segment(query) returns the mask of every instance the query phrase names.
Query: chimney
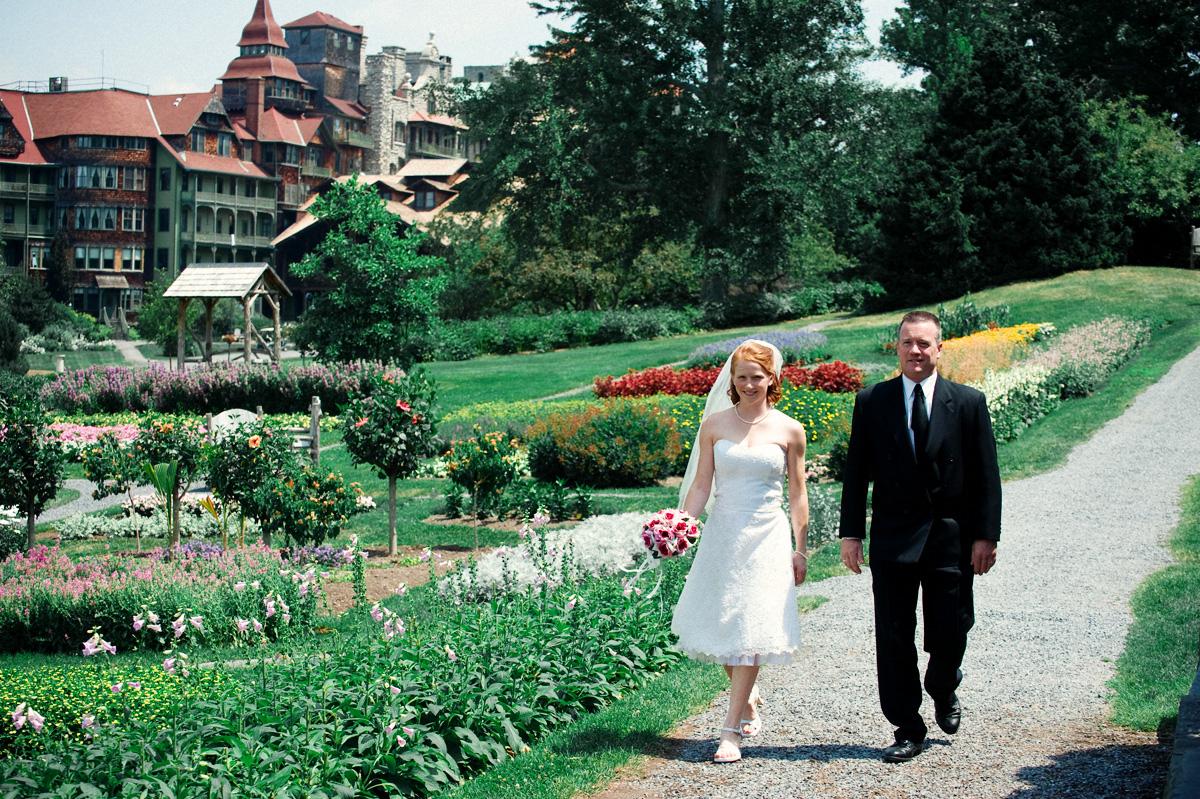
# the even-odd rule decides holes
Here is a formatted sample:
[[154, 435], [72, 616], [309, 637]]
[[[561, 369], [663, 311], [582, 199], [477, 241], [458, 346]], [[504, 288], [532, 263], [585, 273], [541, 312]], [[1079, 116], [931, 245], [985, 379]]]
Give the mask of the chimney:
[[259, 77], [248, 77], [245, 82], [246, 89], [245, 120], [248, 131], [257, 137], [259, 128], [259, 122], [264, 110], [264, 94], [263, 79]]

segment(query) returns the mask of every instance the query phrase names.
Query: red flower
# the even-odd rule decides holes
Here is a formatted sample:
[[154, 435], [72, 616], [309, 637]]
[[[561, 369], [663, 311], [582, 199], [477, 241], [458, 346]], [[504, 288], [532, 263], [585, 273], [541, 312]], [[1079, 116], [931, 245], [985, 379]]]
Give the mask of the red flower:
[[397, 399], [396, 404], [396, 408], [403, 412], [407, 413], [411, 410], [411, 406], [408, 403], [401, 399]]

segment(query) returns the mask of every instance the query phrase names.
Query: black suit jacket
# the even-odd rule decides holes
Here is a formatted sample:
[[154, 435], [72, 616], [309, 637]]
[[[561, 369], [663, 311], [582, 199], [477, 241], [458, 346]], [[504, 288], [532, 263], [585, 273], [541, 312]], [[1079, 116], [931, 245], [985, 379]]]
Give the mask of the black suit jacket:
[[925, 466], [919, 467], [910, 442], [901, 377], [895, 378], [863, 389], [856, 398], [843, 482], [840, 537], [867, 538], [865, 521], [868, 484], [873, 483], [870, 558], [881, 562], [914, 563], [920, 558], [934, 520], [955, 525], [967, 552], [975, 539], [1000, 540], [1001, 488], [994, 437], [984, 395], [977, 390], [938, 376], [930, 409], [930, 429]]

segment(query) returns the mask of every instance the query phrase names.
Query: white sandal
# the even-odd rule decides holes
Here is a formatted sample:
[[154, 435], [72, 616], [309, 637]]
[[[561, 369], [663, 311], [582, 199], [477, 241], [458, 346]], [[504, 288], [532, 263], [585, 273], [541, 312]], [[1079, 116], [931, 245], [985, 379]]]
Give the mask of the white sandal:
[[752, 719], [741, 719], [739, 723], [741, 728], [741, 734], [743, 738], [756, 736], [761, 732], [763, 724], [761, 713], [761, 709], [765, 704], [758, 690], [756, 684], [750, 699], [750, 704], [759, 710], [758, 715]]
[[[729, 757], [722, 757], [719, 753], [722, 742], [719, 737], [718, 744], [718, 752], [713, 755], [713, 763], [726, 764], [740, 761], [742, 757], [740, 746], [736, 748], [736, 752], [735, 756]], [[742, 731], [736, 728], [720, 727], [720, 734], [729, 733], [735, 735], [740, 739], [743, 737]]]

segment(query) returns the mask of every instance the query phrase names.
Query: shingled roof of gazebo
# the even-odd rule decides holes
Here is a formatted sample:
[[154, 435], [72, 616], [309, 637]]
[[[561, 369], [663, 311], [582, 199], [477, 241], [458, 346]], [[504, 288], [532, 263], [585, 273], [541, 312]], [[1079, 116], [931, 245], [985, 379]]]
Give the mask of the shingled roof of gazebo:
[[274, 270], [266, 263], [220, 263], [216, 264], [192, 264], [187, 266], [166, 290], [162, 296], [181, 298], [220, 298], [229, 297], [243, 299], [252, 292], [261, 281], [267, 289], [291, 296], [290, 290]]

